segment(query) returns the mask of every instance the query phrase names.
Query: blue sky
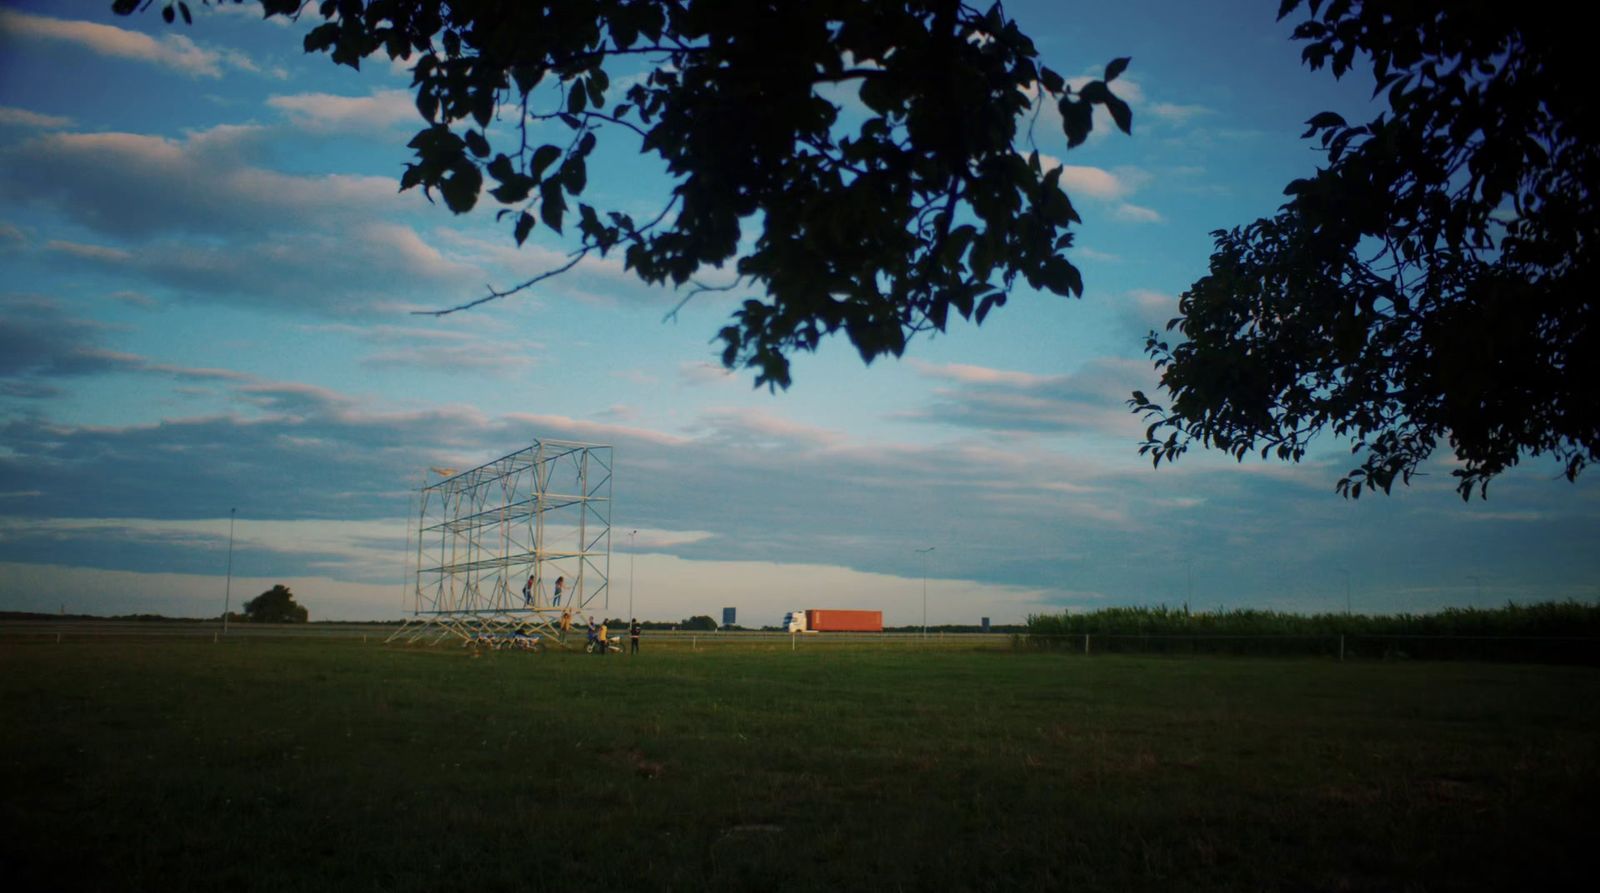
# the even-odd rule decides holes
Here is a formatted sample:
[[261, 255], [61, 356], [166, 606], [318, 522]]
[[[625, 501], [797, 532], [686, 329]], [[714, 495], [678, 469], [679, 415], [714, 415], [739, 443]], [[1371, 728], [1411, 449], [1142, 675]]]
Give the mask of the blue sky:
[[[475, 466], [541, 437], [611, 443], [616, 449], [615, 529], [639, 529], [632, 562], [614, 540], [613, 599], [633, 589], [640, 616], [671, 619], [737, 605], [742, 623], [771, 623], [793, 607], [880, 607], [891, 624], [921, 622], [922, 548], [927, 548], [929, 622], [1019, 621], [1034, 612], [1134, 603], [1342, 610], [1347, 582], [1357, 610], [1426, 610], [1442, 606], [1600, 596], [1600, 494], [1591, 477], [1568, 485], [1554, 464], [1535, 459], [1491, 485], [1490, 500], [1464, 504], [1453, 491], [1446, 454], [1409, 491], [1345, 502], [1332, 486], [1350, 464], [1347, 447], [1330, 439], [1298, 466], [1196, 454], [1156, 471], [1135, 452], [1142, 426], [1122, 402], [1156, 377], [1142, 354], [1143, 332], [1174, 315], [1177, 295], [1206, 269], [1211, 232], [1273, 211], [1288, 180], [1310, 173], [1318, 158], [1297, 136], [1315, 111], [1365, 114], [1367, 89], [1304, 70], [1272, 3], [1007, 4], [1051, 67], [1092, 77], [1115, 55], [1134, 58], [1118, 86], [1136, 112], [1132, 138], [1105, 128], [1071, 153], [1047, 115], [1033, 134], [1039, 151], [1070, 166], [1063, 180], [1084, 218], [1072, 256], [1088, 283], [1082, 301], [1019, 290], [986, 324], [915, 341], [905, 359], [865, 366], [843, 339], [795, 360], [793, 388], [773, 395], [717, 367], [714, 337], [737, 298], [702, 294], [666, 320], [681, 295], [640, 285], [613, 260], [592, 260], [530, 293], [437, 320], [407, 311], [453, 305], [553, 266], [569, 247], [541, 228], [520, 251], [486, 212], [460, 217], [396, 187], [418, 119], [400, 66], [369, 64], [359, 74], [299, 51], [305, 25], [258, 21], [254, 6], [196, 10], [193, 28], [110, 15], [108, 0], [0, 6], [0, 550], [0, 609], [216, 614], [224, 591], [228, 508], [238, 508], [234, 598], [288, 582], [316, 618], [378, 619], [403, 613], [408, 499], [428, 465]], [[654, 216], [670, 185], [627, 133], [606, 135], [588, 177], [595, 205]]]

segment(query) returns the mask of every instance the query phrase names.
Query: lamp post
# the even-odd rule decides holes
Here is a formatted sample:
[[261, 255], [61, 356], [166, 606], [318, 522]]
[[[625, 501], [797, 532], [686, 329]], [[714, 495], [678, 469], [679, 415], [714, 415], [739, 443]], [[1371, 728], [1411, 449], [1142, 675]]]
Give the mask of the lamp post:
[[637, 619], [634, 610], [634, 543], [635, 537], [638, 531], [635, 529], [629, 532], [629, 555], [630, 559], [629, 582], [629, 613], [630, 623]]
[[228, 625], [228, 617], [231, 607], [231, 562], [234, 540], [234, 525], [236, 508], [230, 508], [230, 521], [225, 592], [225, 606], [223, 616], [223, 634], [227, 635]]
[[928, 554], [935, 550], [936, 547], [931, 546], [925, 549], [918, 549], [914, 551], [923, 556], [923, 576], [922, 599], [922, 612], [923, 616], [922, 625], [922, 633], [925, 640], [927, 636], [927, 570]]
[[1344, 578], [1346, 598], [1346, 613], [1348, 617], [1352, 614], [1351, 605], [1351, 591], [1349, 570], [1344, 568], [1340, 568]]

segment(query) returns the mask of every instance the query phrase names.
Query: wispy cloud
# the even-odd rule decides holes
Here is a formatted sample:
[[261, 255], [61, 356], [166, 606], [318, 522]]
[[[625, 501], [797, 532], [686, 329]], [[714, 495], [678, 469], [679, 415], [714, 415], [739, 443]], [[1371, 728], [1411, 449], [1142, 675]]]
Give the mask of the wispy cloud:
[[421, 126], [422, 121], [409, 90], [380, 90], [366, 96], [345, 96], [323, 93], [311, 93], [273, 96], [266, 101], [269, 106], [285, 113], [296, 127], [315, 132], [368, 132], [385, 129], [401, 123], [408, 123]]
[[681, 363], [678, 367], [678, 379], [681, 384], [693, 387], [715, 384], [726, 384], [741, 380], [734, 373], [720, 365], [704, 361]]
[[73, 120], [69, 117], [49, 115], [9, 106], [0, 106], [0, 126], [9, 126], [46, 129], [55, 129], [70, 126]]
[[1119, 255], [1085, 246], [1074, 246], [1072, 253], [1074, 257], [1106, 263], [1119, 263], [1124, 259]]
[[1135, 187], [1124, 177], [1100, 167], [1064, 164], [1059, 158], [1041, 153], [1040, 162], [1046, 172], [1059, 168], [1063, 171], [1059, 181], [1070, 195], [1082, 195], [1101, 200], [1116, 200], [1132, 192]]
[[1145, 207], [1125, 202], [1117, 205], [1113, 211], [1113, 217], [1119, 221], [1134, 223], [1163, 223], [1165, 219], [1158, 211]]
[[[147, 425], [85, 426], [20, 416], [0, 425], [9, 453], [0, 454], [0, 493], [38, 492], [3, 504], [17, 518], [139, 519], [158, 522], [129, 532], [129, 552], [108, 547], [113, 525], [73, 533], [53, 524], [59, 541], [0, 542], [0, 560], [79, 563], [92, 554], [106, 566], [170, 567], [196, 546], [184, 529], [232, 504], [254, 521], [376, 521], [403, 517], [418, 471], [433, 463], [460, 466], [493, 457], [534, 436], [614, 444], [626, 461], [626, 524], [654, 531], [694, 531], [694, 536], [663, 535], [652, 548], [686, 560], [794, 564], [813, 562], [864, 572], [916, 575], [914, 544], [939, 542], [940, 574], [998, 585], [1074, 590], [1126, 601], [1160, 600], [1172, 568], [1195, 555], [1196, 581], [1229, 580], [1228, 601], [1281, 590], [1281, 575], [1370, 549], [1409, 556], [1393, 580], [1417, 580], [1448, 568], [1449, 555], [1414, 567], [1418, 538], [1438, 536], [1438, 527], [1419, 529], [1405, 513], [1404, 498], [1438, 513], [1464, 514], [1448, 485], [1357, 507], [1329, 495], [1330, 466], [1235, 463], [1201, 454], [1155, 473], [1128, 448], [1113, 461], [992, 432], [1040, 433], [1038, 421], [1116, 435], [1109, 415], [1128, 415], [1120, 400], [1144, 364], [1094, 363], [1066, 376], [1043, 376], [982, 367], [928, 366], [925, 373], [948, 386], [927, 412], [988, 434], [955, 442], [873, 443], [776, 415], [729, 409], [708, 411], [684, 436], [629, 424], [626, 409], [597, 420], [533, 414], [490, 415], [467, 405], [399, 411], [326, 388], [292, 382], [222, 382], [238, 399], [242, 414], [169, 419]], [[1592, 505], [1582, 519], [1520, 521], [1516, 543], [1495, 543], [1504, 527], [1450, 520], [1480, 556], [1532, 548], [1542, 554], [1577, 548], [1574, 532], [1592, 524]], [[279, 558], [360, 574], [349, 547], [303, 541]], [[1520, 515], [1540, 508], [1514, 492], [1500, 510]]]
[[256, 232], [283, 227], [302, 229], [307, 219], [335, 222], [367, 219], [405, 207], [396, 197], [398, 183], [391, 178], [334, 174], [311, 176], [281, 173], [242, 162], [240, 148], [262, 137], [261, 127], [227, 126], [192, 133], [181, 139], [119, 132], [47, 134], [0, 151], [0, 190], [15, 200], [49, 203], [78, 223], [122, 239], [146, 238], [163, 233], [202, 234]]
[[202, 47], [186, 36], [178, 34], [164, 34], [159, 40], [141, 32], [87, 21], [63, 19], [11, 10], [0, 10], [0, 33], [19, 39], [65, 43], [81, 47], [103, 56], [126, 59], [158, 65], [194, 77], [221, 78], [224, 66], [254, 72], [260, 69], [246, 56], [237, 52], [222, 52]]
[[1161, 121], [1178, 125], [1185, 124], [1196, 118], [1214, 113], [1212, 109], [1201, 105], [1158, 102], [1149, 104], [1145, 111]]
[[992, 385], [996, 384], [1020, 387], [1038, 387], [1060, 381], [1064, 376], [1048, 376], [1010, 370], [1005, 370], [967, 364], [934, 364], [914, 359], [910, 361], [910, 366], [926, 377], [958, 382], [964, 384]]
[[1142, 336], [1152, 330], [1164, 332], [1169, 321], [1178, 315], [1178, 299], [1174, 296], [1147, 289], [1133, 289], [1117, 299], [1119, 314], [1127, 327], [1135, 336]]

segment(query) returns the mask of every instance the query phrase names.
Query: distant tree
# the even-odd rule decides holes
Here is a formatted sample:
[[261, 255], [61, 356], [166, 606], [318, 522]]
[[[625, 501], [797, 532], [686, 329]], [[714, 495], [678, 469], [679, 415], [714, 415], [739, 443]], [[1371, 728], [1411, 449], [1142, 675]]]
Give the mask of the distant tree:
[[[576, 265], [584, 256], [620, 250], [625, 266], [647, 283], [750, 295], [719, 334], [724, 365], [754, 369], [757, 385], [788, 387], [790, 352], [815, 350], [825, 336], [842, 331], [865, 360], [901, 354], [915, 333], [944, 330], [952, 313], [979, 323], [1006, 300], [1017, 279], [1062, 296], [1082, 294], [1081, 273], [1065, 256], [1078, 215], [1060, 185], [1061, 168], [1030, 152], [1032, 127], [1047, 102], [1059, 110], [1069, 148], [1087, 140], [1099, 105], [1125, 133], [1131, 131], [1131, 110], [1108, 87], [1129, 61], [1113, 60], [1100, 79], [1074, 85], [1040, 62], [1034, 45], [997, 3], [982, 11], [953, 0], [561, 0], [492, 3], [437, 0], [259, 0], [266, 15], [322, 17], [304, 38], [305, 49], [354, 68], [373, 55], [414, 62], [412, 87], [422, 121], [400, 186], [438, 194], [454, 213], [468, 212], [486, 191], [519, 245], [541, 224], [558, 233], [575, 221], [581, 244], [566, 264], [463, 306], [511, 295]], [[603, 133], [637, 138], [639, 151], [659, 156], [674, 184], [669, 201], [647, 222], [577, 202], [589, 183], [587, 162]], [[843, 90], [860, 97], [860, 122], [842, 117]], [[154, 0], [113, 0], [118, 14], [149, 8]], [[190, 20], [189, 6], [166, 0], [162, 16]], [[541, 144], [542, 122], [554, 122], [566, 135]], [[720, 280], [706, 285], [696, 277], [710, 269]]]
[[695, 615], [682, 622], [679, 627], [685, 630], [714, 631], [718, 629], [718, 622], [708, 615]]
[[290, 589], [279, 583], [271, 589], [244, 604], [244, 617], [248, 622], [269, 623], [303, 623], [308, 621], [308, 612], [306, 608], [296, 603]]
[[1457, 487], [1464, 500], [1525, 455], [1553, 454], [1571, 481], [1600, 455], [1600, 326], [1596, 255], [1600, 248], [1600, 117], [1591, 83], [1590, 33], [1542, 5], [1487, 2], [1418, 3], [1401, 0], [1283, 0], [1280, 19], [1305, 5], [1311, 14], [1293, 32], [1310, 67], [1343, 75], [1364, 57], [1389, 108], [1368, 123], [1351, 125], [1331, 110], [1311, 117], [1305, 137], [1318, 137], [1328, 166], [1286, 187], [1290, 200], [1274, 216], [1218, 233], [1209, 273], [1183, 293], [1173, 327], [1186, 339], [1174, 345], [1153, 331], [1147, 345], [1168, 396], [1164, 406], [1136, 391], [1129, 405], [1152, 421], [1141, 449], [1157, 464], [1175, 459], [1195, 443], [1243, 457], [1251, 453], [1298, 461], [1319, 432], [1349, 439], [1361, 463], [1336, 484], [1347, 497], [1409, 479], [1442, 441], [1455, 452]]

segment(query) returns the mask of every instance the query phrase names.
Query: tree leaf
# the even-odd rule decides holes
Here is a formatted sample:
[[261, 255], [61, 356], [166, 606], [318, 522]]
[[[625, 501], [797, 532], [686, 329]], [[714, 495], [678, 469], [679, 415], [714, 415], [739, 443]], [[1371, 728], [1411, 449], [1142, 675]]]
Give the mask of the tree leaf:
[[559, 181], [553, 179], [543, 182], [540, 188], [541, 198], [539, 211], [542, 222], [559, 234], [562, 230], [562, 218], [566, 208], [565, 200], [562, 194], [562, 188]]
[[530, 174], [536, 178], [541, 177], [544, 170], [562, 154], [561, 149], [553, 145], [546, 144], [539, 147], [533, 154], [529, 167]]
[[1126, 134], [1131, 134], [1132, 113], [1128, 104], [1116, 96], [1108, 96], [1105, 106], [1119, 129]]
[[1042, 67], [1039, 72], [1039, 81], [1045, 90], [1053, 94], [1059, 94], [1065, 87], [1064, 77], [1047, 67]]

